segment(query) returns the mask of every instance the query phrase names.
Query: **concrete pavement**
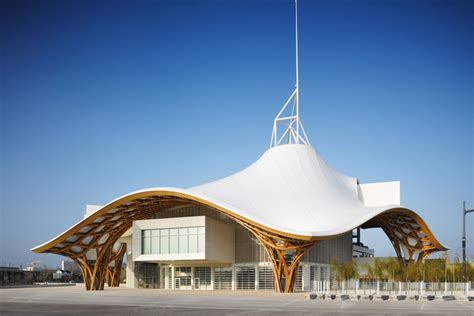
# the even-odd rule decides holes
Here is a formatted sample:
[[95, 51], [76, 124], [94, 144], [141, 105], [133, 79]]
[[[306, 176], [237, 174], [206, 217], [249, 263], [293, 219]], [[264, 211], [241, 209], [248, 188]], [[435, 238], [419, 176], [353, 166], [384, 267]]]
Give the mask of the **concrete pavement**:
[[178, 291], [147, 289], [107, 288], [103, 291], [91, 292], [84, 290], [82, 285], [70, 287], [33, 288], [20, 288], [0, 289], [0, 315], [153, 315], [251, 315], [255, 314], [264, 315], [385, 315], [474, 315], [474, 302], [462, 301], [445, 302], [440, 300], [430, 301], [416, 301], [412, 300], [402, 301], [360, 300], [310, 300], [306, 299], [304, 293], [284, 294], [279, 294], [269, 291]]

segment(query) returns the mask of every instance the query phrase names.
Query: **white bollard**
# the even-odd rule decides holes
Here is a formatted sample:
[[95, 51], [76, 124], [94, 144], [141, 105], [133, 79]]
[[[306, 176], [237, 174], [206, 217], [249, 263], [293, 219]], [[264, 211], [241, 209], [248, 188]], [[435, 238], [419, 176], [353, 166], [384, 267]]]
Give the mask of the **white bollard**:
[[399, 283], [399, 287], [398, 294], [401, 295], [402, 291], [402, 282], [401, 281], [397, 282]]
[[377, 279], [376, 286], [376, 295], [380, 295], [380, 283]]

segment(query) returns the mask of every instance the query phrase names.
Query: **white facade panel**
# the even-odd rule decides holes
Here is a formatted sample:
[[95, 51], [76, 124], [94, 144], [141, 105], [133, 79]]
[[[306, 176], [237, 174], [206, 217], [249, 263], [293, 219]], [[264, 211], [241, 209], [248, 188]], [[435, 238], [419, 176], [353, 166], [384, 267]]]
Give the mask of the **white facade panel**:
[[394, 205], [400, 204], [400, 181], [392, 181], [390, 182], [383, 182], [375, 183], [359, 184], [359, 197], [364, 204], [369, 207], [378, 207], [386, 205]]
[[206, 259], [209, 260], [218, 262], [233, 263], [235, 262], [235, 233], [233, 228], [210, 218], [206, 216]]
[[100, 205], [86, 205], [84, 216], [84, 218], [86, 218], [88, 217], [103, 207]]

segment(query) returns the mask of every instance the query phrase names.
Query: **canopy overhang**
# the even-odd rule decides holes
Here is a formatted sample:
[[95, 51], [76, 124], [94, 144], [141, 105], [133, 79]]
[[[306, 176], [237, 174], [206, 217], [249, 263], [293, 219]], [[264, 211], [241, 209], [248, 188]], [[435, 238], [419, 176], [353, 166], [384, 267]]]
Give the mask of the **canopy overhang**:
[[[119, 251], [112, 246], [131, 227], [134, 220], [149, 218], [161, 210], [192, 205], [201, 205], [211, 208], [228, 216], [256, 234], [260, 241], [269, 247], [292, 248], [299, 247], [304, 250], [317, 241], [332, 238], [358, 227], [366, 228], [379, 227], [383, 229], [390, 239], [400, 259], [413, 260], [420, 260], [431, 253], [448, 249], [440, 244], [421, 217], [413, 211], [400, 205], [386, 205], [374, 207], [365, 206], [359, 199], [357, 182], [356, 178], [346, 176], [331, 169], [311, 146], [297, 144], [276, 146], [266, 151], [259, 160], [242, 171], [220, 180], [188, 189], [162, 187], [146, 189], [130, 193], [110, 202], [53, 239], [32, 249], [36, 253], [48, 252], [68, 256], [83, 266], [88, 262], [88, 253], [94, 250], [96, 257], [103, 250], [106, 258]], [[280, 247], [281, 242], [287, 246]], [[107, 250], [112, 254], [105, 255]], [[89, 277], [95, 279], [93, 273]]]

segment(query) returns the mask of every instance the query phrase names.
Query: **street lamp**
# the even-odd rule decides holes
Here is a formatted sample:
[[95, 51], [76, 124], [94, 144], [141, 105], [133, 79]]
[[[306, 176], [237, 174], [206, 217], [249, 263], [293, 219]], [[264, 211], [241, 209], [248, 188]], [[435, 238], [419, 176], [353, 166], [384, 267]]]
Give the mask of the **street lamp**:
[[467, 278], [466, 273], [466, 215], [471, 212], [474, 212], [474, 209], [468, 210], [466, 208], [466, 204], [464, 200], [463, 203], [463, 226], [462, 245], [462, 254], [463, 258], [462, 271], [464, 282]]

